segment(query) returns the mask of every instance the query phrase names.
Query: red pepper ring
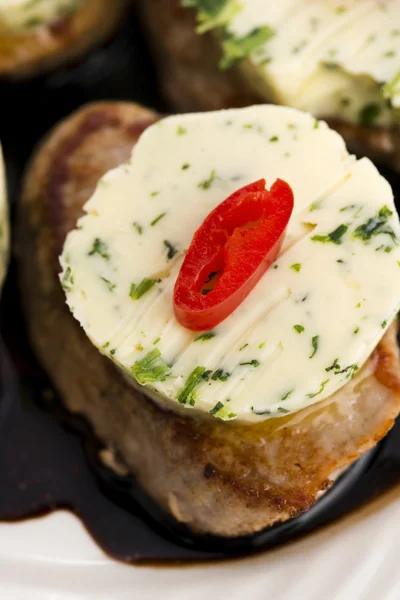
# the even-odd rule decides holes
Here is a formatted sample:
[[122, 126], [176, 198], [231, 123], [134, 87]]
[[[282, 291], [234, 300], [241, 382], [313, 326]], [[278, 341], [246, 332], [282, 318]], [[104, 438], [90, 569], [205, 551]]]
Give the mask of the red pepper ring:
[[285, 181], [277, 179], [269, 191], [265, 189], [266, 181], [262, 179], [242, 188], [235, 192], [213, 210], [195, 233], [180, 270], [175, 286], [173, 299], [175, 316], [180, 324], [186, 328], [196, 331], [206, 331], [215, 327], [229, 316], [244, 300], [277, 257], [282, 245], [287, 225], [293, 210], [294, 202], [293, 193], [290, 187]]

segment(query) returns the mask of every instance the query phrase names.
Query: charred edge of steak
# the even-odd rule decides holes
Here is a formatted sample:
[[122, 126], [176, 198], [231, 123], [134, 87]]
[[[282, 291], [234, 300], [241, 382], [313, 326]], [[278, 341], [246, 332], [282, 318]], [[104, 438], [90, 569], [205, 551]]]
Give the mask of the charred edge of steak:
[[77, 124], [76, 131], [64, 141], [59, 149], [55, 154], [48, 170], [48, 178], [43, 197], [50, 223], [54, 231], [56, 256], [61, 253], [65, 237], [63, 226], [65, 217], [64, 194], [64, 187], [72, 178], [70, 160], [92, 134], [105, 128], [118, 129], [122, 128], [128, 136], [132, 138], [132, 146], [147, 127], [157, 121], [157, 117], [136, 121], [126, 125], [111, 110], [101, 109], [91, 113], [87, 113], [79, 124]]

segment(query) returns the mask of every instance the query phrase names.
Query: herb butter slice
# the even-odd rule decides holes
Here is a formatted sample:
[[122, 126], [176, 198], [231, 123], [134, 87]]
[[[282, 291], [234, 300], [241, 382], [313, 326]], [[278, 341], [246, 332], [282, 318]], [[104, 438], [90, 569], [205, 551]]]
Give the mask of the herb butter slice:
[[[389, 326], [400, 308], [400, 228], [390, 186], [368, 159], [357, 160], [349, 155], [340, 136], [307, 114], [288, 108], [267, 105], [235, 110], [169, 117], [146, 130], [134, 149], [131, 161], [102, 177], [75, 230], [68, 235], [61, 259], [62, 271], [60, 278], [71, 310], [94, 344], [123, 370], [134, 385], [142, 385], [153, 398], [175, 410], [197, 409], [216, 418], [254, 421], [287, 415], [330, 396], [358, 372]], [[236, 311], [211, 332], [190, 332], [179, 325], [173, 314], [172, 295], [177, 275], [194, 232], [212, 209], [238, 188], [264, 177], [270, 187], [278, 177], [287, 181], [294, 191], [295, 207], [280, 256]]]
[[226, 0], [216, 3], [213, 12], [207, 8], [210, 3], [199, 0], [182, 0], [183, 5], [196, 7], [198, 16], [198, 33], [216, 28], [221, 41], [222, 57], [219, 68], [224, 69], [239, 65], [250, 84], [266, 99], [312, 112], [316, 116], [327, 118], [337, 117], [364, 126], [386, 126], [398, 122], [400, 102], [400, 2], [396, 0], [282, 0], [274, 3], [261, 0]]

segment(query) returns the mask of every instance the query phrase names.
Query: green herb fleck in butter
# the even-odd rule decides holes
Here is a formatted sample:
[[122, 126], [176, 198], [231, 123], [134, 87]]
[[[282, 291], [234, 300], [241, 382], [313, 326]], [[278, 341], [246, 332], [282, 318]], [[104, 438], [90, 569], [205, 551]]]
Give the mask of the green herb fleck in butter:
[[174, 258], [174, 257], [178, 252], [178, 251], [168, 240], [164, 240], [163, 243], [165, 247], [166, 247], [168, 251], [167, 256], [168, 260], [170, 260]]
[[194, 340], [195, 341], [206, 341], [211, 339], [216, 336], [215, 332], [209, 331], [211, 332], [206, 332], [196, 336]]
[[106, 260], [110, 260], [110, 255], [108, 251], [108, 245], [103, 241], [99, 238], [96, 238], [93, 243], [92, 247], [88, 254], [91, 256], [98, 254], [103, 258]]
[[201, 383], [204, 374], [206, 370], [205, 367], [196, 367], [193, 371], [188, 378], [184, 386], [178, 395], [177, 399], [180, 404], [189, 404], [193, 407], [195, 404], [195, 390], [197, 386]]
[[132, 373], [140, 384], [143, 385], [156, 382], [165, 381], [170, 376], [171, 372], [170, 368], [163, 359], [159, 350], [158, 349], [154, 349], [141, 359], [137, 361], [132, 368]]
[[314, 235], [311, 239], [316, 242], [320, 242], [324, 243], [329, 242], [339, 245], [342, 243], [342, 236], [346, 233], [348, 229], [348, 225], [343, 224], [327, 235]]
[[129, 295], [132, 300], [138, 300], [156, 284], [158, 280], [149, 278], [145, 278], [138, 284], [132, 283], [130, 289]]

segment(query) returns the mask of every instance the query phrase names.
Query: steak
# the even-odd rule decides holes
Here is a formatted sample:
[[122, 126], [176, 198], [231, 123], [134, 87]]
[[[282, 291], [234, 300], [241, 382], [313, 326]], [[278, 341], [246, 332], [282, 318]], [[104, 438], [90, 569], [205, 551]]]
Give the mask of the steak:
[[387, 434], [400, 410], [400, 381], [399, 354], [396, 341], [397, 325], [393, 325], [355, 378], [328, 399], [291, 415], [254, 424], [220, 421], [207, 416], [182, 415], [163, 409], [132, 387], [111, 361], [98, 352], [70, 313], [58, 277], [58, 259], [65, 237], [82, 214], [82, 206], [94, 191], [98, 179], [108, 170], [128, 160], [134, 144], [143, 130], [157, 119], [157, 115], [132, 103], [100, 103], [84, 107], [55, 128], [37, 150], [27, 170], [18, 214], [17, 250], [22, 298], [30, 336], [37, 354], [67, 409], [86, 418], [114, 461], [114, 468], [134, 476], [151, 497], [178, 520], [197, 532], [225, 536], [245, 535], [296, 516], [310, 508], [322, 492], [330, 487], [336, 474], [356, 460]]
[[[221, 51], [217, 38], [211, 33], [200, 35], [196, 34], [196, 11], [181, 7], [181, 0], [140, 0], [139, 5], [143, 22], [152, 48], [165, 96], [174, 109], [180, 112], [191, 112], [239, 107], [266, 102], [265, 98], [260, 97], [245, 81], [238, 70], [221, 71], [218, 66], [221, 56]], [[340, 120], [326, 118], [327, 123], [342, 135], [351, 151], [385, 163], [400, 171], [400, 127], [363, 127]], [[317, 115], [323, 119], [324, 115]]]

